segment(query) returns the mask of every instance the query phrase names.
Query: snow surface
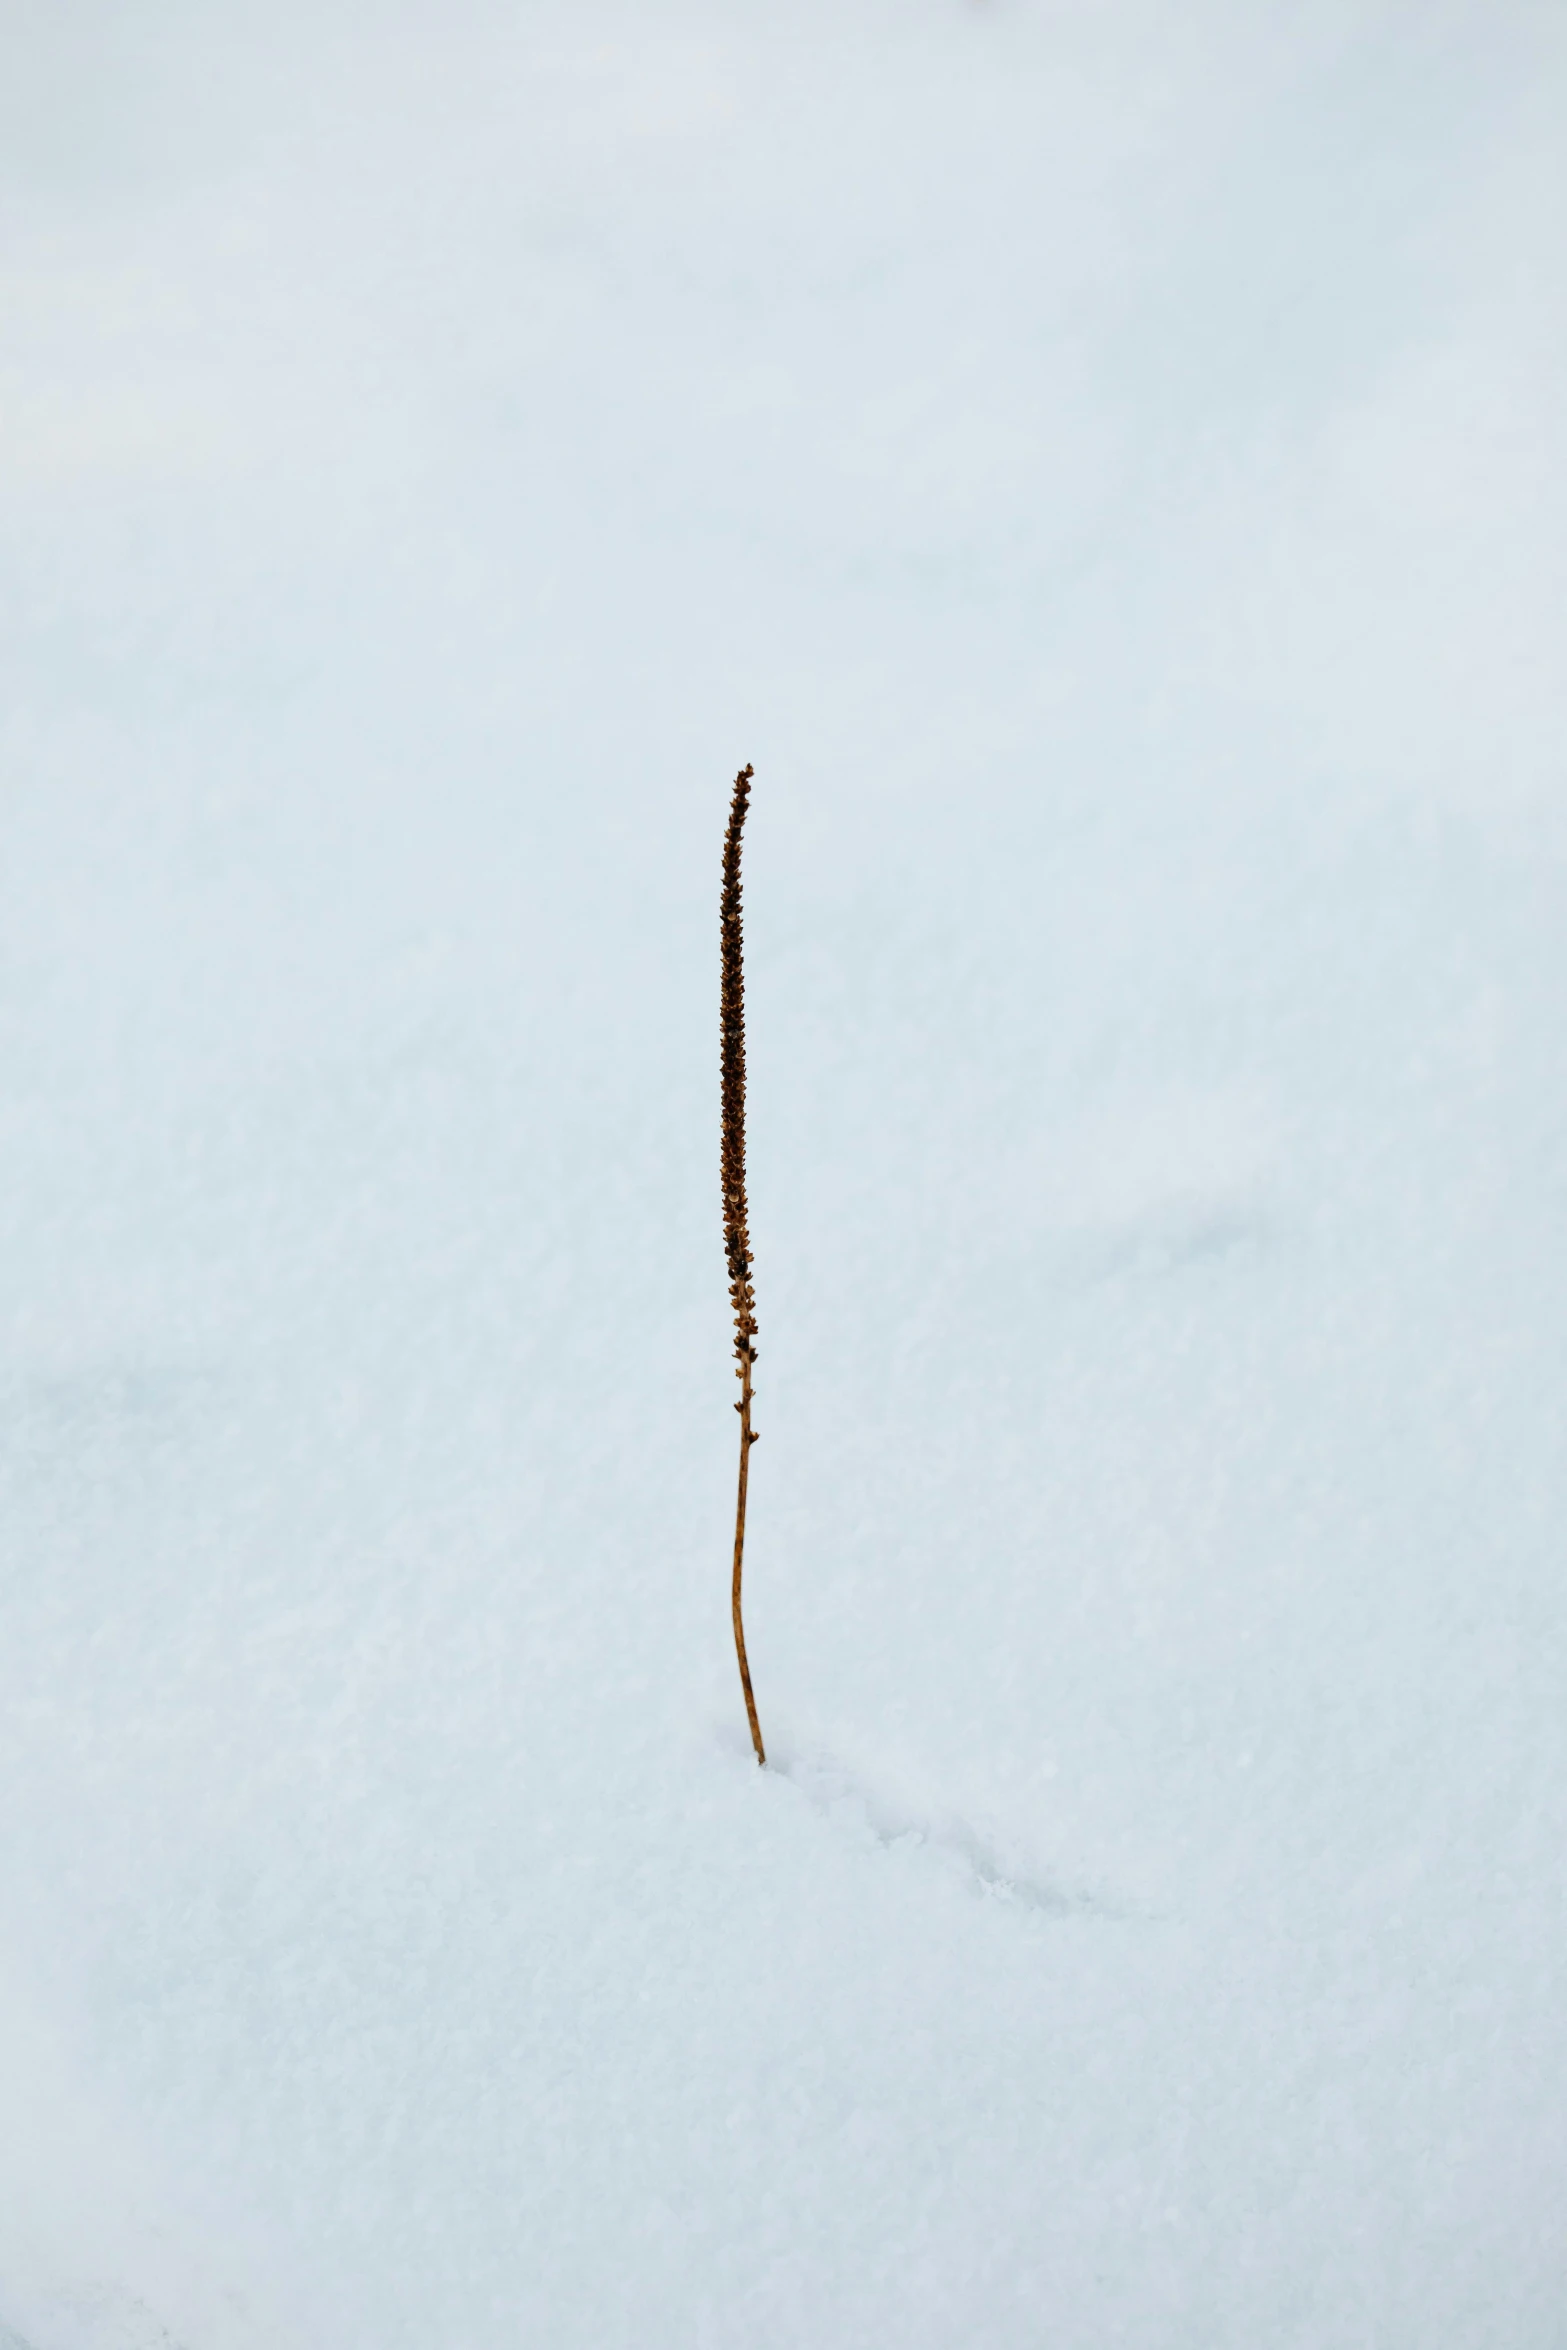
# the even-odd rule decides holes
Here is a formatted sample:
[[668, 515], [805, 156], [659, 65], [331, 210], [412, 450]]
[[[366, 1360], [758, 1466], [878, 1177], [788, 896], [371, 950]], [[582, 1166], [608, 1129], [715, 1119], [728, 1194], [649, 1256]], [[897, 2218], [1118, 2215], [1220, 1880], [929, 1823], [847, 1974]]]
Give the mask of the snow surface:
[[[0, 2342], [92, 2350], [1550, 2350], [1567, 2340], [1567, 1256], [1567, 805], [1562, 760], [1567, 421], [1567, 21], [1554, 6], [847, 0], [229, 5], [9, 3], [0, 98], [4, 870], [0, 938], [5, 1553], [0, 1668]], [[772, 1770], [750, 1766], [727, 1625], [734, 1426], [716, 1184], [716, 896], [729, 779], [757, 763], [747, 854], [760, 1366], [747, 1625]]]

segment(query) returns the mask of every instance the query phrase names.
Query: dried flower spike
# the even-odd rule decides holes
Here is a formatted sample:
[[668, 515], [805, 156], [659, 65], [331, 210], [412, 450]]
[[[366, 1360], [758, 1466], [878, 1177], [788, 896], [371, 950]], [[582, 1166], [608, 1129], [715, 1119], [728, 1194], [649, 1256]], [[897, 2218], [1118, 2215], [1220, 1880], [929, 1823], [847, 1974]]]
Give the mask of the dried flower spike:
[[746, 1654], [741, 1605], [742, 1570], [750, 1451], [758, 1436], [751, 1426], [752, 1367], [757, 1359], [755, 1305], [752, 1282], [746, 1187], [745, 1120], [746, 1081], [741, 863], [741, 834], [748, 808], [753, 768], [747, 763], [735, 780], [724, 846], [721, 909], [721, 1017], [722, 1181], [725, 1247], [736, 1332], [737, 1377], [741, 1379], [739, 1467], [732, 1582], [732, 1617], [738, 1663], [750, 1731], [759, 1767], [766, 1759]]

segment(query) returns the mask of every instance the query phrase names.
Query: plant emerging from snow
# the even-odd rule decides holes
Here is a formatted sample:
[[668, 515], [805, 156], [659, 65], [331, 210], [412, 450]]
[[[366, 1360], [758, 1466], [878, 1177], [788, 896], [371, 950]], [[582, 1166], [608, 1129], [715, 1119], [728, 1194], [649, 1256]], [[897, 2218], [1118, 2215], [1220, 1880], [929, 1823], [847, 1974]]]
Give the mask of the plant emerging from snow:
[[740, 1445], [732, 1578], [732, 1617], [738, 1664], [751, 1736], [759, 1767], [767, 1760], [748, 1665], [743, 1626], [741, 1596], [750, 1450], [758, 1436], [751, 1424], [752, 1368], [757, 1359], [755, 1304], [752, 1280], [746, 1187], [745, 1122], [746, 1080], [741, 861], [741, 834], [748, 808], [753, 768], [747, 763], [735, 779], [724, 845], [721, 908], [721, 1022], [722, 1182], [725, 1246], [736, 1332], [735, 1350], [742, 1394], [735, 1407], [740, 1416]]

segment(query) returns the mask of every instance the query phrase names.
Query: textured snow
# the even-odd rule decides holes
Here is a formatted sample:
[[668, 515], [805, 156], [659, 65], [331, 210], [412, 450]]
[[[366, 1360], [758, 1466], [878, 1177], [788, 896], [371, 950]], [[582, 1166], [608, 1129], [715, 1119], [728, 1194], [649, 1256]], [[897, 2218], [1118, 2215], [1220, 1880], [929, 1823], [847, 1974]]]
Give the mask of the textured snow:
[[[1554, 2350], [1567, 2322], [1567, 1430], [1567, 803], [1562, 766], [1567, 360], [1563, 18], [1547, 7], [1045, 5], [1045, 0], [692, 0], [47, 10], [13, 5], [0, 103], [0, 593], [4, 593], [0, 1370], [0, 2344], [76, 2350]], [[753, 1228], [761, 1331], [747, 1629], [772, 1770], [750, 1764], [727, 1621], [734, 1434], [717, 1193], [717, 873], [729, 779], [747, 758]]]

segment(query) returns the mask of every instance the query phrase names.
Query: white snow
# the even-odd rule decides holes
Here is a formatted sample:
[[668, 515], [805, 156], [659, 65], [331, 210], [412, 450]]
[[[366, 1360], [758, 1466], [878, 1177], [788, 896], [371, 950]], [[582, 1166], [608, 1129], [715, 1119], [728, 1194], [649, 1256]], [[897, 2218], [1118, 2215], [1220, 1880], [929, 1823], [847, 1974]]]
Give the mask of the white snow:
[[[14, 0], [0, 85], [0, 593], [4, 593], [0, 1369], [0, 2344], [81, 2350], [1553, 2350], [1567, 2321], [1567, 1254], [1567, 804], [1562, 759], [1567, 423], [1567, 42], [1550, 7], [1048, 0], [607, 0], [47, 9]], [[729, 780], [747, 758], [753, 1218], [761, 1331], [747, 1625], [772, 1770], [750, 1765], [727, 1622], [734, 1428], [717, 1192], [716, 884]]]

